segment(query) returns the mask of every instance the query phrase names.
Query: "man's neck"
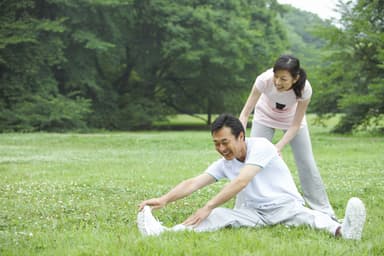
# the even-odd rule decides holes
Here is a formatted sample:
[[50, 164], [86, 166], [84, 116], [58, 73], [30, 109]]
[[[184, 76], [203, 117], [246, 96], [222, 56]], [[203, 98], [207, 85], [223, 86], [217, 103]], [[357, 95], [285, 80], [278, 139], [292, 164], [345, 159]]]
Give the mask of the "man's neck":
[[247, 145], [245, 141], [244, 140], [244, 145], [241, 150], [241, 156], [237, 158], [236, 159], [241, 162], [245, 162], [247, 153]]

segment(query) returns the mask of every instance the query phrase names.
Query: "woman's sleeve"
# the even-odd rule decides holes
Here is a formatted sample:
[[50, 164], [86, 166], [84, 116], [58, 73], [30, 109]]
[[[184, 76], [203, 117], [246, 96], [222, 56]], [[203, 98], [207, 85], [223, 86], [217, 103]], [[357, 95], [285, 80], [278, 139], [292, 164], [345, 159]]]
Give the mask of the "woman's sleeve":
[[273, 72], [272, 69], [269, 69], [258, 76], [255, 81], [254, 86], [255, 87], [256, 87], [259, 92], [263, 93], [265, 92], [268, 85], [267, 81], [273, 76]]
[[306, 82], [306, 83], [303, 90], [302, 97], [298, 100], [303, 101], [310, 99], [312, 95], [312, 88], [310, 83], [307, 79]]

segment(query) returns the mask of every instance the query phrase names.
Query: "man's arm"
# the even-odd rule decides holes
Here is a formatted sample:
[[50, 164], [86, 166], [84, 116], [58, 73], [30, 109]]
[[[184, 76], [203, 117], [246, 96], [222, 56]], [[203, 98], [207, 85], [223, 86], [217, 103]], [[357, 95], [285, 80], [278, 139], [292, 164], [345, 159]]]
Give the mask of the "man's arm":
[[144, 201], [139, 204], [139, 210], [142, 210], [145, 205], [149, 205], [154, 209], [158, 209], [163, 207], [169, 203], [185, 197], [191, 194], [197, 190], [210, 184], [216, 181], [210, 174], [203, 173], [203, 174], [197, 176], [183, 181], [177, 185], [171, 190], [169, 192], [158, 198], [154, 198]]
[[205, 218], [207, 218], [213, 209], [223, 204], [232, 198], [245, 188], [248, 184], [253, 178], [261, 169], [261, 167], [253, 165], [246, 165], [242, 168], [238, 177], [234, 179], [228, 184], [214, 197], [206, 203], [206, 205], [198, 210], [185, 221], [184, 220], [183, 224], [196, 226], [200, 224]]

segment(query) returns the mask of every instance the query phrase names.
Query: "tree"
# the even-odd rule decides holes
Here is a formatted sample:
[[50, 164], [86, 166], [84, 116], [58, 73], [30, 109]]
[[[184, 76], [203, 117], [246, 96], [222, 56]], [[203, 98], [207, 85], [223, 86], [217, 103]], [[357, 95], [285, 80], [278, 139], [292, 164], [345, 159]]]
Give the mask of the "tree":
[[111, 0], [101, 1], [24, 0], [16, 2], [8, 1], [2, 2], [0, 40], [0, 110], [1, 130], [51, 130], [90, 127], [113, 129], [134, 129], [150, 127], [153, 121], [164, 117], [171, 113], [208, 113], [208, 124], [213, 113], [239, 109], [244, 102], [255, 73], [261, 72], [285, 47], [285, 33], [276, 18], [279, 6], [275, 0], [248, 0], [244, 1], [226, 0], [175, 0]]
[[323, 63], [321, 58], [324, 46], [325, 46], [325, 40], [316, 34], [316, 29], [320, 27], [321, 28], [328, 27], [328, 23], [320, 18], [315, 14], [297, 9], [289, 5], [284, 5], [285, 10], [282, 14], [281, 22], [283, 23], [286, 28], [287, 34], [287, 38], [289, 42], [289, 51], [294, 55], [299, 58], [304, 67], [307, 71], [308, 75], [312, 76], [312, 75]]
[[65, 63], [64, 48], [63, 42], [59, 36], [67, 29], [63, 24], [66, 19], [58, 18], [50, 19], [43, 15], [37, 7], [35, 1], [23, 0], [21, 1], [3, 1], [1, 5], [0, 55], [0, 130], [48, 130], [52, 128], [65, 129], [85, 126], [85, 116], [90, 112], [89, 101], [72, 91], [65, 96], [61, 94], [53, 69]]
[[244, 101], [244, 92], [248, 94], [251, 80], [256, 72], [260, 71], [275, 57], [276, 53], [285, 48], [284, 42], [285, 36], [276, 19], [275, 10], [267, 5], [267, 1], [228, 1], [195, 1], [187, 5], [188, 1], [178, 1], [184, 8], [179, 5], [174, 4], [169, 13], [166, 24], [163, 28], [168, 33], [160, 51], [164, 53], [164, 64], [161, 68], [158, 87], [161, 92], [162, 100], [167, 105], [179, 112], [188, 113], [208, 113], [207, 123], [210, 123], [212, 114], [230, 109], [233, 111], [240, 108]]
[[384, 5], [382, 0], [359, 0], [354, 6], [350, 1], [347, 5], [340, 2], [339, 6], [342, 13], [341, 26], [329, 28], [323, 31], [323, 36], [329, 41], [329, 54], [325, 62], [327, 64], [321, 72], [324, 79], [322, 84], [323, 90], [320, 91], [319, 100], [315, 103], [316, 109], [319, 113], [333, 113], [341, 111], [344, 115], [335, 130], [337, 132], [350, 132], [354, 129], [374, 124], [377, 130], [383, 129], [383, 124], [379, 122], [383, 119], [384, 103], [382, 100], [384, 96], [384, 87], [382, 86], [384, 82], [384, 53], [382, 49], [384, 48]]

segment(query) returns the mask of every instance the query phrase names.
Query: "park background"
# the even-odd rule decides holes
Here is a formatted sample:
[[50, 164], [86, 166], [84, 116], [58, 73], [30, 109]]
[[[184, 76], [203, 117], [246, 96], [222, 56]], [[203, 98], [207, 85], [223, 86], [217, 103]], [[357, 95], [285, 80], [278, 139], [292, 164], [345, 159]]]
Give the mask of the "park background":
[[[0, 255], [298, 255], [384, 255], [383, 236], [383, 168], [384, 46], [384, 5], [382, 0], [359, 0], [338, 4], [339, 19], [325, 20], [315, 15], [272, 0], [174, 0], [108, 0], [80, 1], [64, 0], [16, 1], [4, 0], [0, 5]], [[362, 242], [337, 240], [324, 233], [311, 231], [307, 228], [274, 227], [261, 230], [225, 230], [211, 234], [166, 234], [162, 237], [144, 238], [138, 233], [135, 220], [138, 203], [145, 198], [161, 195], [181, 180], [199, 173], [218, 157], [210, 142], [209, 125], [217, 114], [224, 112], [239, 114], [257, 74], [272, 66], [276, 58], [283, 53], [291, 53], [300, 58], [314, 91], [308, 114], [314, 152], [332, 204], [339, 218], [343, 217], [345, 204], [350, 196], [359, 196], [366, 204], [368, 216]], [[183, 220], [216, 192], [222, 184], [220, 183], [186, 200], [173, 204], [156, 214], [167, 226]], [[295, 167], [289, 147], [282, 152], [296, 179]]]

